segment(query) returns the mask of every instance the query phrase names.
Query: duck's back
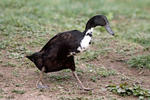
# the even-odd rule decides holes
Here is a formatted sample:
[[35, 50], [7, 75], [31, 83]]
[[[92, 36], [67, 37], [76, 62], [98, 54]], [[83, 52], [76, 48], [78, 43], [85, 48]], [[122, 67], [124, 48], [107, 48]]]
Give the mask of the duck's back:
[[83, 37], [83, 33], [77, 30], [71, 30], [73, 31], [68, 31], [61, 33], [59, 33], [49, 40], [46, 44], [40, 51], [48, 51], [55, 48], [63, 48], [60, 46], [66, 46], [64, 45], [72, 47], [78, 45], [79, 45], [80, 42]]
[[68, 62], [68, 58], [69, 59], [67, 56], [71, 50], [76, 49], [80, 43], [80, 41], [82, 37], [82, 33], [76, 30], [71, 30], [73, 31], [69, 31], [61, 33], [58, 34], [48, 41], [48, 43], [42, 48], [40, 52], [42, 52], [43, 66], [47, 67], [46, 68], [46, 72], [49, 72], [58, 71], [62, 69], [64, 69], [68, 68], [63, 65], [67, 62]]

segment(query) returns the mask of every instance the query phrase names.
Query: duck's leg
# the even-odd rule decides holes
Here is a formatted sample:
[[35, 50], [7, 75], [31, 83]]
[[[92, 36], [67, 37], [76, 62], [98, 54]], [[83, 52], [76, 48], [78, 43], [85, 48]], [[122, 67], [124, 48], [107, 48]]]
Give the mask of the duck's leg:
[[40, 73], [40, 76], [36, 84], [36, 87], [40, 89], [44, 88], [48, 88], [48, 86], [43, 85], [43, 80], [42, 82], [44, 73], [45, 70], [45, 67], [42, 67], [42, 69]]
[[73, 75], [77, 81], [81, 88], [82, 89], [88, 91], [93, 89], [89, 88], [86, 88], [82, 83], [78, 77], [75, 71], [75, 67], [74, 56], [69, 56], [67, 59], [66, 64], [65, 62], [65, 66], [66, 66], [71, 69], [71, 70], [73, 74]]
[[73, 75], [76, 79], [78, 83], [83, 90], [88, 91], [93, 90], [90, 88], [86, 88], [82, 83], [78, 77], [75, 71], [72, 71]]

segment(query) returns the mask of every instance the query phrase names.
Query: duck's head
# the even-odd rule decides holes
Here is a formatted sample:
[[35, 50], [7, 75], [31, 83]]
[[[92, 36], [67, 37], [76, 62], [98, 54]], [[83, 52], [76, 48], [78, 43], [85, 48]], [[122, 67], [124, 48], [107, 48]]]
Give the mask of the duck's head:
[[97, 15], [95, 16], [94, 16], [87, 21], [89, 22], [87, 22], [85, 31], [87, 31], [89, 29], [93, 28], [97, 26], [101, 26], [105, 27], [105, 28], [109, 34], [110, 33], [112, 35], [114, 35], [114, 33], [110, 27], [109, 23], [106, 17], [107, 16], [101, 15]]

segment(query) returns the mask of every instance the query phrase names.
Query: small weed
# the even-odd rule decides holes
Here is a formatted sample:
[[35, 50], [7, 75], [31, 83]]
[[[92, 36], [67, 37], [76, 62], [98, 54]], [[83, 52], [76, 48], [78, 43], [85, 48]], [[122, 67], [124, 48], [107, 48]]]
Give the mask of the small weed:
[[86, 65], [88, 72], [95, 72], [95, 71], [97, 67], [96, 65], [92, 64], [86, 64]]
[[84, 72], [82, 69], [78, 68], [77, 67], [76, 71], [79, 76], [81, 76]]
[[103, 77], [112, 76], [110, 75], [115, 75], [117, 73], [115, 71], [111, 70], [104, 70], [97, 73]]
[[131, 37], [128, 37], [128, 39], [136, 43], [138, 43], [144, 46], [145, 47], [149, 47], [150, 45], [150, 35], [149, 34], [145, 35], [147, 34], [142, 32], [140, 34], [132, 35], [133, 36], [129, 35]]
[[129, 96], [133, 95], [134, 96], [139, 97], [140, 100], [144, 100], [144, 98], [150, 98], [150, 90], [147, 90], [140, 87], [141, 86], [133, 85], [131, 86], [126, 83], [123, 83], [119, 85], [111, 85], [107, 86], [108, 90], [121, 96]]
[[116, 71], [108, 69], [106, 69], [106, 68], [102, 66], [102, 67], [97, 66], [93, 64], [86, 64], [88, 72], [92, 73], [96, 73], [96, 76], [92, 76], [91, 79], [93, 82], [96, 82], [97, 78], [98, 79], [100, 78], [97, 76], [105, 77], [113, 75], [116, 75]]
[[94, 76], [90, 78], [92, 82], [96, 82], [97, 81], [97, 77], [95, 76]]
[[59, 100], [91, 100], [91, 99], [84, 97], [60, 97]]
[[5, 91], [2, 89], [0, 89], [0, 93], [3, 93]]
[[14, 70], [12, 73], [15, 77], [19, 77], [19, 74], [17, 70]]
[[130, 59], [129, 60], [127, 63], [128, 64], [132, 67], [139, 68], [146, 68], [150, 69], [150, 55], [139, 55], [135, 57], [133, 57]]
[[56, 75], [52, 75], [48, 77], [52, 80], [54, 80], [61, 81], [70, 79], [70, 76], [67, 75], [63, 76]]
[[39, 69], [36, 69], [35, 71], [38, 75], [41, 71]]
[[150, 47], [146, 47], [142, 50], [145, 51], [150, 51]]
[[88, 72], [97, 74], [93, 76], [92, 75], [90, 79], [92, 80], [90, 81], [97, 82], [95, 81], [99, 80], [100, 75], [102, 77], [107, 77], [112, 75], [116, 75], [116, 71], [108, 69], [107, 69], [104, 67], [100, 67], [93, 64], [86, 64], [86, 65], [88, 69], [87, 68]]
[[18, 87], [22, 87], [24, 85], [22, 84], [17, 84], [14, 86]]
[[98, 59], [99, 54], [100, 55], [104, 55], [103, 56], [108, 53], [111, 49], [109, 48], [102, 48], [104, 49], [101, 48], [95, 51], [91, 50], [89, 50], [86, 51], [81, 55], [80, 60], [88, 62], [88, 61], [92, 61]]
[[4, 41], [0, 41], [0, 49], [6, 49], [8, 42]]
[[12, 90], [12, 93], [20, 94], [24, 94], [26, 92], [23, 90]]
[[69, 69], [65, 69], [67, 70], [61, 70], [65, 73], [70, 73], [72, 71]]
[[5, 96], [0, 96], [0, 99], [4, 97]]
[[11, 67], [16, 67], [17, 65], [11, 62], [8, 62], [4, 64], [4, 66]]
[[101, 76], [104, 77], [111, 76], [112, 75], [116, 75], [116, 71], [112, 70], [109, 70], [103, 67], [104, 68], [97, 68], [96, 70], [96, 74]]
[[93, 51], [86, 51], [85, 53], [84, 51], [83, 57], [82, 55], [80, 59], [84, 61], [91, 61], [95, 59], [97, 59], [97, 58], [99, 54], [99, 52]]
[[19, 59], [24, 57], [25, 56], [16, 52], [12, 52], [11, 54], [10, 52], [8, 58], [12, 59], [16, 58], [14, 59]]

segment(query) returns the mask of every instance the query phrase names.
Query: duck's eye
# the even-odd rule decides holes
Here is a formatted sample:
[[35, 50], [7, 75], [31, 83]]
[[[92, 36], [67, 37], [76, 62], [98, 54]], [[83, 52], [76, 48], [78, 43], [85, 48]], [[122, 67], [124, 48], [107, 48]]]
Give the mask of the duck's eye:
[[92, 31], [91, 33], [87, 33], [88, 36], [92, 37]]
[[91, 42], [90, 40], [89, 44], [93, 43]]

